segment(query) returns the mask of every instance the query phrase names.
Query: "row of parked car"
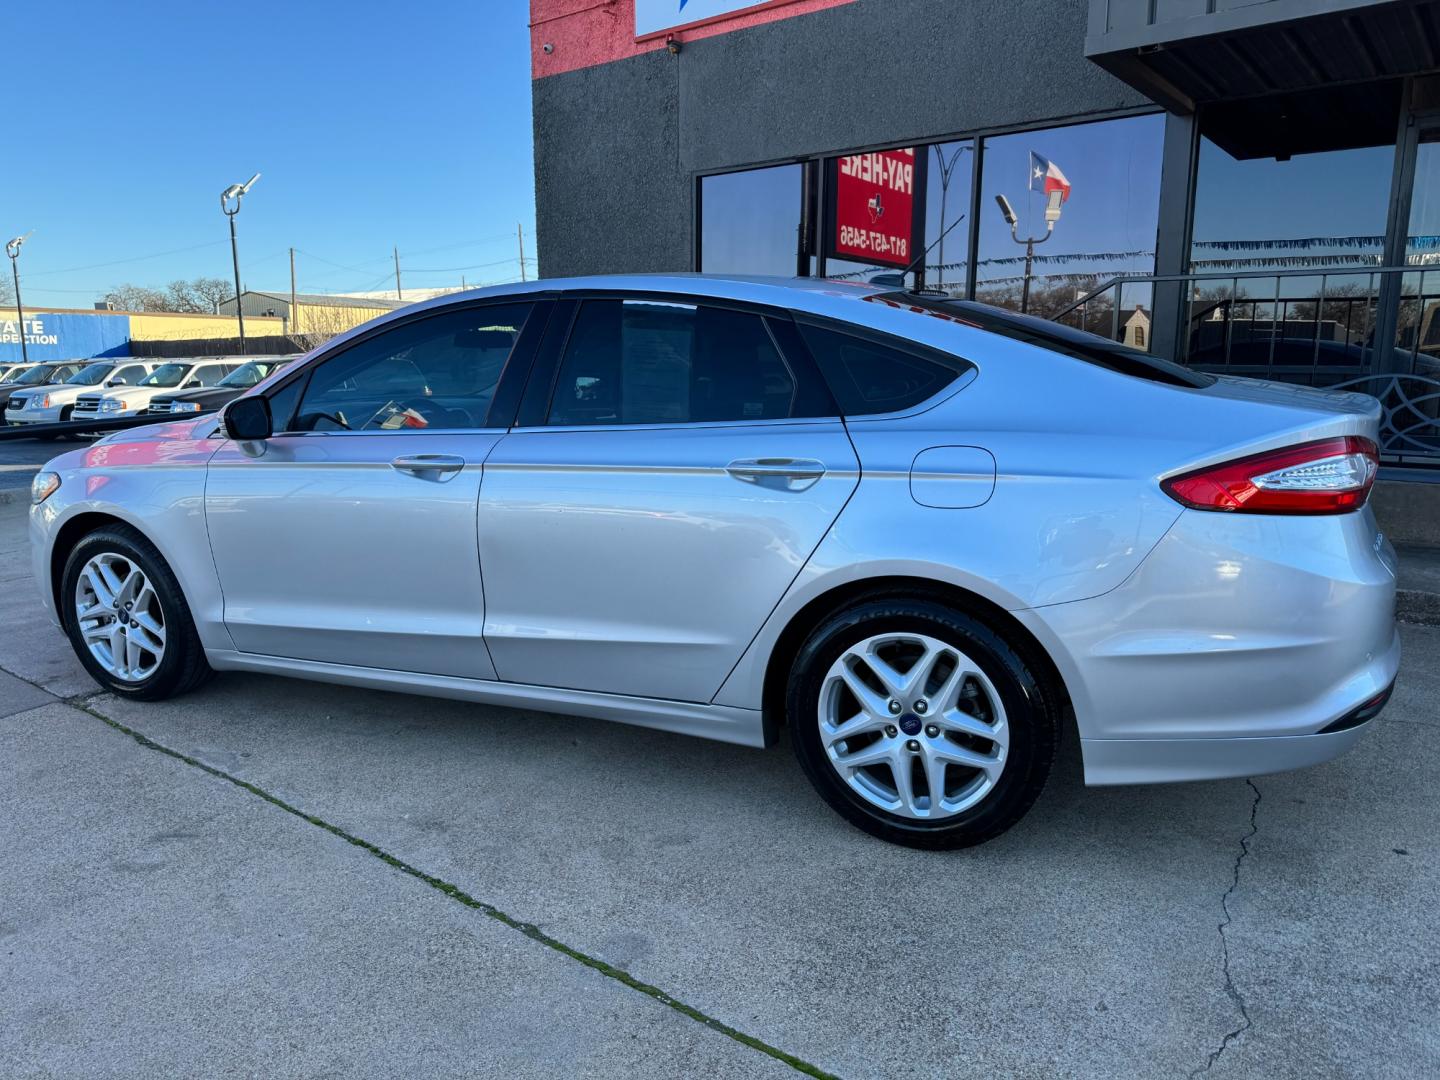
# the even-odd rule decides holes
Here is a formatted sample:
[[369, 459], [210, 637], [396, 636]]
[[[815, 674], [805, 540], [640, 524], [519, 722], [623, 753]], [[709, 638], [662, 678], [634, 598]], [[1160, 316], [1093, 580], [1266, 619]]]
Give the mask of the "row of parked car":
[[298, 356], [256, 358], [228, 357], [157, 360], [128, 358], [62, 361], [0, 366], [0, 424], [31, 425], [87, 420], [108, 420], [147, 415], [159, 417], [213, 411], [252, 387]]

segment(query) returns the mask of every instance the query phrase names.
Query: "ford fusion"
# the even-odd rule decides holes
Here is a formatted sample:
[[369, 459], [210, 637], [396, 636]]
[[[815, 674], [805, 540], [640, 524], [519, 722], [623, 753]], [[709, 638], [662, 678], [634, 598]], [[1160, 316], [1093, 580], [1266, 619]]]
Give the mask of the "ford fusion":
[[1037, 800], [1062, 738], [1078, 737], [1087, 783], [1105, 785], [1246, 776], [1323, 762], [1350, 748], [1386, 702], [1399, 663], [1392, 552], [1366, 503], [1377, 469], [1378, 402], [1368, 397], [1204, 375], [1054, 324], [946, 297], [834, 282], [669, 276], [548, 281], [461, 294], [398, 311], [338, 338], [212, 415], [124, 431], [54, 459], [35, 479], [31, 517], [34, 565], [46, 603], [91, 675], [113, 693], [151, 701], [193, 689], [215, 670], [247, 670], [614, 720], [756, 747], [773, 746], [782, 727], [817, 793], [852, 824], [883, 839], [927, 849], [978, 844], [1011, 827]]

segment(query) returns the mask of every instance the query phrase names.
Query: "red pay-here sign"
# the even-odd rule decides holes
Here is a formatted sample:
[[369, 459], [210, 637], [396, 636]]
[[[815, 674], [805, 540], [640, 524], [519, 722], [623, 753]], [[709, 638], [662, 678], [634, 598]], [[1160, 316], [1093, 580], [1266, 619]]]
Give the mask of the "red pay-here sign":
[[845, 156], [836, 160], [835, 181], [835, 216], [832, 255], [861, 262], [904, 268], [914, 259], [912, 247], [916, 213], [916, 153], [913, 147]]

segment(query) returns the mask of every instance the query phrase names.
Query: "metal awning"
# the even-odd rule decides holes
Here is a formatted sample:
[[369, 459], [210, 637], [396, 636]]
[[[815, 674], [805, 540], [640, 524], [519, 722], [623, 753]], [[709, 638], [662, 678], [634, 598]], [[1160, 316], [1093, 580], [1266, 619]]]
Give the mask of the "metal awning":
[[1404, 76], [1440, 71], [1440, 0], [1091, 0], [1086, 56], [1157, 102], [1180, 114], [1204, 110], [1207, 134], [1236, 157], [1270, 156], [1393, 142]]

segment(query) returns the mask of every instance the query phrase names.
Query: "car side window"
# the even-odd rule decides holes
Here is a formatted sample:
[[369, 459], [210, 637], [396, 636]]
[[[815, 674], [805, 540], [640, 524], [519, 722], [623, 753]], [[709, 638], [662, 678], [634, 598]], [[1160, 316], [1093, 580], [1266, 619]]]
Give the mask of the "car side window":
[[197, 368], [194, 373], [192, 381], [193, 385], [204, 387], [213, 387], [225, 373], [225, 368], [220, 365], [209, 365]]
[[584, 300], [577, 313], [560, 367], [546, 423], [553, 425], [669, 424], [781, 419], [794, 415], [798, 384], [759, 315], [706, 305], [655, 300]]
[[[407, 322], [361, 342], [321, 362], [309, 376], [287, 430], [304, 431], [459, 430], [484, 428], [497, 384], [533, 305], [524, 302], [465, 308]], [[272, 415], [279, 426], [281, 416], [290, 412], [285, 390], [302, 385], [299, 379], [271, 397]]]
[[884, 345], [870, 339], [802, 323], [801, 332], [845, 417], [890, 413], [913, 408], [933, 396], [960, 376], [961, 367], [944, 364], [904, 349]]
[[127, 365], [112, 373], [111, 380], [119, 379], [123, 381], [125, 385], [133, 385], [145, 376], [146, 372], [144, 368], [138, 365]]

